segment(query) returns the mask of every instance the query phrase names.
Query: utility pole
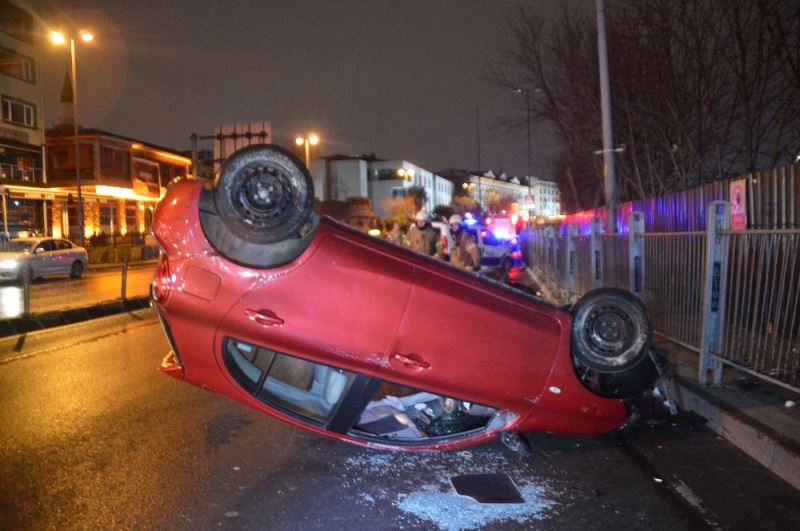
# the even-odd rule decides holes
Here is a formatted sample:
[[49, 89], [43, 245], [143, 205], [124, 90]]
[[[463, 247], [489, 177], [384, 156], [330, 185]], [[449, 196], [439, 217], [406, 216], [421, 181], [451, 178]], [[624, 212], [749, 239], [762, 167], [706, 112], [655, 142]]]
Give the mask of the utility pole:
[[600, 80], [602, 121], [604, 170], [603, 168], [605, 194], [607, 213], [607, 233], [616, 233], [617, 203], [616, 181], [611, 110], [611, 98], [607, 43], [605, 8], [604, 0], [596, 0], [597, 19], [598, 53]]

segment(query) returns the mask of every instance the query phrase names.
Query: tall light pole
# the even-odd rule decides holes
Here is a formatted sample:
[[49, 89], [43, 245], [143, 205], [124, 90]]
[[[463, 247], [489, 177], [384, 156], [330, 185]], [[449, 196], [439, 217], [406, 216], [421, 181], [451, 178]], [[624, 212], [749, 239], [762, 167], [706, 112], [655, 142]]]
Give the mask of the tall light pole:
[[[78, 200], [78, 212], [79, 238], [81, 246], [85, 246], [84, 219], [84, 214], [81, 183], [81, 172], [79, 138], [79, 123], [76, 60], [75, 41], [74, 37], [70, 35], [69, 38], [70, 45], [71, 67], [72, 100], [73, 116], [73, 128], [75, 152], [76, 183]], [[62, 32], [52, 31], [50, 34], [51, 41], [58, 45], [65, 44], [67, 38]], [[79, 33], [81, 39], [85, 42], [91, 42], [94, 37], [90, 32], [82, 30]]]
[[611, 96], [606, 27], [605, 6], [604, 0], [596, 0], [598, 55], [601, 97], [602, 130], [603, 138], [604, 176], [604, 183], [607, 213], [607, 233], [616, 233], [617, 209], [617, 198], [615, 164], [613, 142], [613, 134], [611, 110]]
[[531, 128], [531, 109], [530, 105], [531, 95], [539, 92], [543, 89], [537, 88], [532, 89], [528, 88], [517, 88], [513, 91], [526, 97], [526, 110], [527, 132], [527, 152], [528, 172], [528, 176], [532, 176], [532, 151]]
[[305, 164], [307, 168], [310, 172], [310, 146], [314, 146], [318, 144], [320, 140], [318, 135], [314, 133], [310, 133], [304, 136], [298, 135], [295, 139], [296, 145], [301, 146], [305, 145]]

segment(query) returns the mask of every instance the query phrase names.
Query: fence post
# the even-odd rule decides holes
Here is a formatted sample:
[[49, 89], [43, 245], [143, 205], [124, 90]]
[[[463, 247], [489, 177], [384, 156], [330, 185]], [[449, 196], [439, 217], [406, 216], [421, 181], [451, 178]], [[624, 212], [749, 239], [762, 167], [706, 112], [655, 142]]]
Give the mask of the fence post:
[[727, 283], [730, 219], [731, 207], [728, 201], [714, 201], [709, 205], [707, 218], [705, 263], [701, 345], [698, 372], [698, 381], [702, 384], [708, 384], [709, 371], [711, 371], [714, 385], [721, 382], [722, 365], [720, 361], [714, 358], [714, 354], [720, 354], [723, 348]]
[[575, 240], [579, 235], [579, 226], [574, 223], [567, 226], [567, 251], [566, 277], [567, 283], [567, 303], [570, 305], [577, 296], [576, 282], [577, 272], [576, 274], [577, 265], [576, 261]]
[[602, 277], [603, 271], [602, 241], [603, 221], [600, 216], [595, 216], [592, 221], [591, 238], [591, 262], [592, 284], [594, 290], [603, 286], [603, 281]]
[[629, 257], [629, 268], [630, 292], [636, 295], [637, 297], [642, 298], [644, 275], [644, 235], [645, 226], [644, 213], [640, 211], [634, 211], [629, 214], [628, 223], [629, 231], [628, 235]]
[[31, 314], [31, 291], [32, 272], [29, 267], [23, 267], [22, 271], [23, 293], [23, 317], [29, 317]]
[[124, 257], [122, 263], [121, 286], [121, 297], [123, 302], [127, 300], [127, 285], [128, 263], [128, 259]]

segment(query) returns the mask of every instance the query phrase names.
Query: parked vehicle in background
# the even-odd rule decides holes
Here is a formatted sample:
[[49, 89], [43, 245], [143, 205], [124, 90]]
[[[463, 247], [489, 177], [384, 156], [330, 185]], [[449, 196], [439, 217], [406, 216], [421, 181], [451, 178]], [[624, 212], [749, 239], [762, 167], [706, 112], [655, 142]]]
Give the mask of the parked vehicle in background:
[[67, 275], [75, 279], [80, 278], [88, 265], [88, 256], [85, 249], [66, 240], [42, 237], [38, 238], [21, 238], [8, 240], [0, 253], [0, 280], [22, 280], [26, 273], [30, 279], [54, 275]]

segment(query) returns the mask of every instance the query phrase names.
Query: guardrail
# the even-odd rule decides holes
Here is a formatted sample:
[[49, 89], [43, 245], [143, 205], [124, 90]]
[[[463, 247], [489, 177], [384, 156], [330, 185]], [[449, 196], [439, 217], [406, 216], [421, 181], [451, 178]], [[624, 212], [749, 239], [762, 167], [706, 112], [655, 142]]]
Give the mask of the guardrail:
[[660, 335], [700, 355], [698, 381], [719, 383], [723, 365], [731, 366], [794, 390], [800, 390], [800, 229], [782, 229], [730, 231], [730, 204], [716, 200], [707, 206], [708, 225], [705, 231], [645, 233], [643, 213], [630, 213], [627, 234], [604, 234], [602, 218], [595, 218], [588, 236], [580, 235], [577, 225], [567, 226], [565, 231], [550, 227], [522, 233], [527, 262], [547, 293], [558, 303], [571, 304], [586, 292], [599, 287], [622, 287], [642, 298], [649, 310], [654, 329]]

